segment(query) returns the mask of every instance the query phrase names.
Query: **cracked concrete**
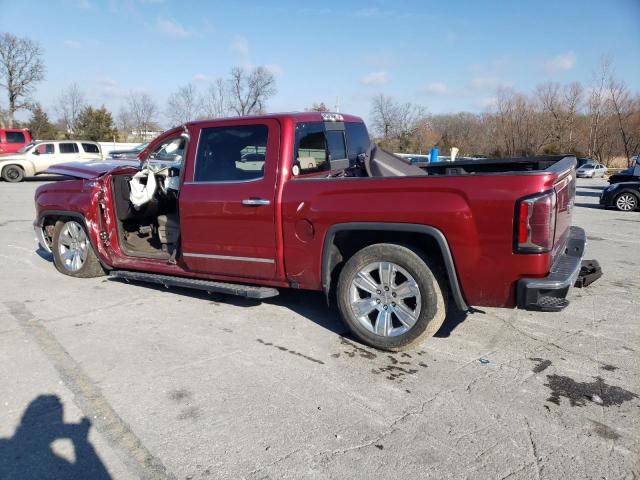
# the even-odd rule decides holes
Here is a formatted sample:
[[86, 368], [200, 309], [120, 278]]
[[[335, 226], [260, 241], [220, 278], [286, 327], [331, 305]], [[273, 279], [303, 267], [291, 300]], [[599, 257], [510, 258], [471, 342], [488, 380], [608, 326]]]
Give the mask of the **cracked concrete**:
[[[574, 223], [583, 226], [591, 237], [586, 256], [599, 259], [606, 275], [589, 289], [573, 290], [570, 307], [559, 315], [495, 309], [471, 315], [409, 353], [397, 354], [376, 351], [353, 340], [319, 293], [288, 291], [267, 303], [95, 279], [77, 280], [57, 274], [46, 254], [36, 253], [29, 217], [33, 216], [33, 193], [39, 181], [20, 184], [0, 183], [0, 269], [0, 379], [0, 439], [14, 438], [29, 404], [44, 395], [56, 395], [65, 411], [61, 438], [91, 421], [87, 438], [111, 478], [244, 478], [248, 479], [447, 478], [563, 479], [568, 478], [633, 478], [640, 475], [640, 335], [638, 319], [640, 284], [634, 280], [640, 260], [639, 215], [576, 206]], [[603, 183], [599, 180], [580, 181], [579, 193]], [[579, 195], [580, 205], [594, 204], [596, 197]], [[40, 439], [33, 437], [22, 447], [34, 451]], [[46, 413], [35, 421], [40, 426], [50, 417]], [[0, 440], [0, 462], [6, 444]]]

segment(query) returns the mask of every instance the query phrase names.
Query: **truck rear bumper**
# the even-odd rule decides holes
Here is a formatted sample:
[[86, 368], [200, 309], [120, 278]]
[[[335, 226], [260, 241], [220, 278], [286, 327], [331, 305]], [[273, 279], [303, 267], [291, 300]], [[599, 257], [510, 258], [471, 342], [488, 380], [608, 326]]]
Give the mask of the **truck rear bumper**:
[[566, 297], [570, 289], [574, 284], [580, 272], [586, 241], [586, 233], [582, 228], [571, 226], [565, 252], [559, 255], [552, 266], [549, 274], [543, 278], [524, 278], [519, 280], [517, 286], [517, 302], [518, 308], [529, 310], [548, 311], [559, 311], [566, 307], [569, 303]]

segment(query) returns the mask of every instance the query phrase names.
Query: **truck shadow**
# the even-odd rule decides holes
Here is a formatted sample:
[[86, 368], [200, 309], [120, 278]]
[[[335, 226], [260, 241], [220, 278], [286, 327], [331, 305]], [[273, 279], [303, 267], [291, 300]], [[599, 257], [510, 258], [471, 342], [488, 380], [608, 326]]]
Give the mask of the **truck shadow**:
[[[342, 320], [334, 300], [328, 306], [324, 293], [312, 291], [291, 289], [279, 289], [280, 293], [277, 297], [261, 300], [247, 298], [243, 297], [213, 293], [209, 294], [203, 291], [174, 287], [167, 289], [159, 285], [135, 282], [137, 286], [211, 302], [227, 304], [243, 308], [255, 308], [263, 303], [279, 306], [290, 310], [339, 336], [353, 338], [347, 326]], [[439, 338], [448, 337], [467, 317], [467, 313], [460, 311], [451, 304], [444, 323], [435, 336]], [[109, 279], [116, 282], [127, 283], [123, 279]]]
[[[57, 395], [38, 395], [26, 408], [22, 416], [20, 425], [16, 429], [14, 435], [9, 438], [0, 438], [0, 479], [86, 479], [107, 480], [111, 477], [88, 438], [88, 434], [92, 424], [86, 416], [78, 423], [64, 423], [64, 406]], [[51, 444], [59, 440], [70, 441], [74, 452], [68, 456], [74, 457], [73, 461], [56, 454]]]

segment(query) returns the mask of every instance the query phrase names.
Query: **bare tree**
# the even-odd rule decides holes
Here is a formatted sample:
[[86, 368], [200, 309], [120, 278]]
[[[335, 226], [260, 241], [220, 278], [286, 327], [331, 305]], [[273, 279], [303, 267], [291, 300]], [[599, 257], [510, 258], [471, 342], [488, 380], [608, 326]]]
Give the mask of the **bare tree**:
[[148, 93], [140, 93], [130, 92], [129, 96], [127, 100], [129, 109], [129, 113], [133, 128], [139, 138], [146, 138], [147, 134], [155, 122], [155, 118], [158, 112], [158, 106]]
[[248, 72], [242, 67], [234, 67], [231, 71], [231, 77], [229, 81], [229, 102], [230, 108], [237, 116], [243, 116], [262, 113], [265, 109], [267, 101], [276, 93], [275, 82], [275, 77], [264, 66], [259, 66]]
[[313, 103], [311, 107], [305, 109], [306, 111], [315, 112], [329, 112], [330, 110], [323, 101], [318, 103]]
[[426, 118], [426, 108], [408, 102], [402, 103], [397, 101], [391, 97], [383, 94], [379, 94], [373, 98], [371, 111], [370, 113], [372, 129], [375, 134], [383, 138], [382, 145], [387, 149], [403, 151], [411, 146], [411, 137], [416, 127], [418, 121]]
[[82, 111], [86, 107], [85, 95], [77, 83], [72, 83], [69, 87], [63, 89], [58, 98], [56, 104], [55, 109], [60, 119], [61, 124], [63, 125], [66, 137], [70, 138], [77, 130], [78, 119]]
[[[8, 97], [8, 107], [6, 113], [8, 128], [13, 126], [15, 112], [29, 107], [29, 97], [36, 83], [44, 79], [45, 68], [42, 58], [42, 50], [38, 44], [27, 38], [19, 38], [9, 33], [2, 33], [0, 37], [0, 86], [6, 89]], [[0, 118], [0, 122], [4, 123], [4, 114]]]
[[[634, 99], [624, 82], [615, 80], [611, 77], [608, 83], [609, 100], [612, 112], [615, 118], [615, 123], [619, 132], [624, 152], [628, 165], [630, 165], [632, 154], [637, 151], [640, 145], [640, 125], [637, 118], [640, 114], [640, 103], [638, 99]], [[634, 122], [634, 116], [636, 121]]]
[[182, 87], [177, 91], [171, 94], [168, 100], [168, 107], [165, 113], [173, 126], [182, 124], [196, 119], [199, 115], [200, 110], [197, 92], [195, 86], [191, 83]]
[[222, 78], [217, 78], [214, 82], [210, 84], [205, 94], [201, 98], [200, 102], [202, 106], [201, 113], [205, 118], [221, 118], [229, 115], [230, 113], [228, 102], [228, 91], [227, 86]]
[[116, 127], [120, 133], [120, 136], [127, 142], [128, 138], [133, 130], [133, 124], [130, 113], [127, 109], [121, 108], [117, 116], [116, 121]]
[[573, 147], [573, 139], [576, 116], [581, 104], [583, 93], [582, 86], [576, 82], [563, 86], [555, 82], [547, 82], [536, 86], [535, 97], [539, 103], [542, 125], [542, 129], [544, 136], [542, 141], [551, 146], [546, 149], [558, 152], [570, 152]]
[[591, 93], [589, 97], [587, 106], [590, 119], [590, 127], [588, 153], [589, 157], [599, 154], [600, 150], [599, 146], [600, 142], [599, 133], [600, 135], [600, 125], [606, 105], [606, 80], [610, 77], [611, 63], [611, 59], [607, 57], [602, 59], [598, 72], [594, 72], [591, 88]]

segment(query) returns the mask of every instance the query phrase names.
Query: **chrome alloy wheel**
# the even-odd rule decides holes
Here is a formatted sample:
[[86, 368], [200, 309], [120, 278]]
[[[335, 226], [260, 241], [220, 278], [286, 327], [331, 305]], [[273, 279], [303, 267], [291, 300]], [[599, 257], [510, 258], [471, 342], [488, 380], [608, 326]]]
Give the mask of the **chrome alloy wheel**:
[[626, 193], [622, 193], [624, 194], [619, 195], [616, 201], [616, 206], [619, 210], [624, 211], [632, 211], [637, 207], [636, 202], [636, 198], [632, 194]]
[[376, 335], [385, 336], [397, 336], [408, 332], [415, 324], [419, 318], [421, 307], [421, 296], [420, 289], [415, 279], [403, 268], [396, 264], [389, 262], [373, 262], [363, 268], [353, 277], [350, 287], [350, 306], [354, 315], [365, 328]]
[[84, 229], [80, 224], [74, 221], [70, 221], [65, 223], [60, 233], [58, 241], [58, 251], [63, 265], [66, 270], [73, 273], [78, 272], [82, 267], [87, 259], [88, 251], [91, 247]]

